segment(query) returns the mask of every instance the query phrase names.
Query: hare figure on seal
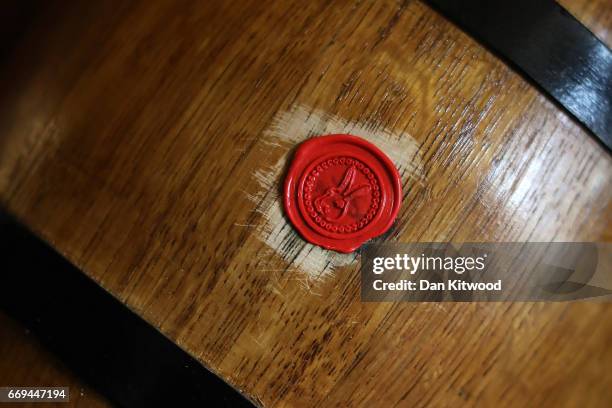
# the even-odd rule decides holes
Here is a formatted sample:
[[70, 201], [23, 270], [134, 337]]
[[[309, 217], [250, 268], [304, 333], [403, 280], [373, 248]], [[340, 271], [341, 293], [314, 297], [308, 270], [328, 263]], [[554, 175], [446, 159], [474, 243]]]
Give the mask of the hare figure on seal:
[[[350, 204], [353, 199], [364, 195], [370, 191], [370, 185], [366, 184], [352, 188], [357, 174], [358, 173], [354, 165], [347, 170], [341, 183], [336, 187], [331, 187], [321, 196], [314, 200], [315, 207], [319, 213], [321, 213], [326, 220], [330, 222], [337, 222], [348, 213]], [[339, 211], [338, 215], [335, 214]]]

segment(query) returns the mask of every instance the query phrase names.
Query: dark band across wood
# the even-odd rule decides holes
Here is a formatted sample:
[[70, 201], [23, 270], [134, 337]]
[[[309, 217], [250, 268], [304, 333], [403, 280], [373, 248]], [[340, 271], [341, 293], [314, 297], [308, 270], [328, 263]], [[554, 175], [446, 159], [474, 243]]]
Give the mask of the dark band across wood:
[[186, 406], [253, 407], [251, 403], [239, 393], [99, 286], [46, 244], [20, 225], [0, 209], [0, 243], [2, 268], [0, 274], [0, 307], [30, 330], [48, 350], [55, 354], [78, 375], [114, 404], [125, 407]]
[[428, 3], [524, 73], [596, 136], [608, 149], [612, 149], [612, 51], [554, 0], [489, 1], [485, 0], [428, 0]]

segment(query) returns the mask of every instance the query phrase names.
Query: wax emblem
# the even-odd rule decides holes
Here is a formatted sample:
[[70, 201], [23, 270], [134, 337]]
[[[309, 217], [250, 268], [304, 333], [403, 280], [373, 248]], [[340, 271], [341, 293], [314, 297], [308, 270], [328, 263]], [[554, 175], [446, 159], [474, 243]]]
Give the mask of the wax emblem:
[[300, 145], [295, 154], [285, 181], [284, 192], [284, 205], [287, 216], [303, 238], [316, 245], [341, 252], [352, 252], [368, 240], [380, 235], [389, 229], [397, 215], [401, 202], [401, 184], [398, 172], [388, 157], [374, 145], [364, 139], [350, 135], [330, 135], [312, 138]]

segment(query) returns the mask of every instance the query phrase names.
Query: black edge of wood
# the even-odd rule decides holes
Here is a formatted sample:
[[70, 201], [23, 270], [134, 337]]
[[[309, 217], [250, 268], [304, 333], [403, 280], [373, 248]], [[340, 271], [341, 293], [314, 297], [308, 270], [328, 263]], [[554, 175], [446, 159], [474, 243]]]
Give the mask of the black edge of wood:
[[[2, 250], [0, 277], [0, 306], [12, 317], [31, 330], [46, 348], [53, 353], [81, 378], [114, 404], [127, 407], [178, 406], [253, 407], [252, 403], [125, 306], [41, 240], [0, 209], [0, 243]], [[6, 386], [20, 384], [0, 384]]]
[[599, 139], [608, 150], [612, 152], [612, 51], [592, 33], [554, 0], [522, 0], [508, 1], [472, 0], [426, 0], [431, 6], [521, 71]]

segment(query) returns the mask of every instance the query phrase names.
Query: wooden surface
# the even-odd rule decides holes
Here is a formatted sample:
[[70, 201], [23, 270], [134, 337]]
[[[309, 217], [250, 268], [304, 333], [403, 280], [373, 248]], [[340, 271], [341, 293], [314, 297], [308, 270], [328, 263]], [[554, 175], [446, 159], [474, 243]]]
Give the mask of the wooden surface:
[[17, 407], [21, 408], [32, 407], [56, 407], [65, 408], [69, 407], [98, 408], [109, 407], [110, 405], [106, 400], [81, 381], [42, 346], [38, 342], [29, 331], [11, 319], [2, 312], [0, 312], [0, 370], [0, 386], [29, 387], [27, 386], [70, 387], [70, 399], [68, 403], [33, 403], [2, 403], [2, 408]]
[[[612, 305], [524, 303], [506, 304], [366, 304], [359, 301], [358, 258], [330, 254], [305, 244], [286, 223], [278, 208], [278, 192], [286, 160], [297, 143], [312, 134], [344, 130], [371, 139], [390, 154], [403, 173], [405, 196], [399, 218], [387, 239], [402, 241], [612, 240], [612, 159], [590, 136], [518, 75], [442, 17], [418, 1], [310, 2], [284, 1], [76, 2], [40, 11], [4, 60], [0, 111], [0, 202], [105, 288], [261, 406], [577, 406], [610, 406], [612, 402]], [[564, 5], [609, 40], [611, 4], [608, 0], [582, 2], [567, 0]]]

